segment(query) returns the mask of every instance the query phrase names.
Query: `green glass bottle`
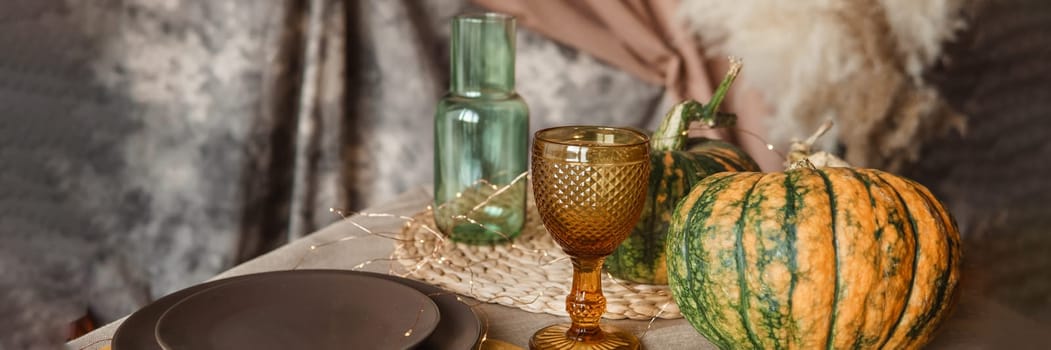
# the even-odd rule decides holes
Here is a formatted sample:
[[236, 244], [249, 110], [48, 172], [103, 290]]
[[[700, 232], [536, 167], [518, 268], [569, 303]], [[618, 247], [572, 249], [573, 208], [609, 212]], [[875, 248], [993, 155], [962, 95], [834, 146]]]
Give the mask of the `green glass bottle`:
[[519, 234], [525, 221], [526, 182], [529, 122], [527, 105], [515, 91], [515, 21], [513, 17], [501, 14], [488, 13], [456, 16], [452, 23], [450, 92], [438, 102], [435, 121], [435, 222], [440, 230], [455, 241], [476, 244], [506, 242]]

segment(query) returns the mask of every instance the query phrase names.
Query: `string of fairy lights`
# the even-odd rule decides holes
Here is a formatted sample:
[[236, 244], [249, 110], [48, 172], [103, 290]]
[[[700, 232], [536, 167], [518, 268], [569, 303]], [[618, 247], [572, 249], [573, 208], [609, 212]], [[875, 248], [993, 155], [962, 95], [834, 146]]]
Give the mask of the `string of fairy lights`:
[[[382, 218], [402, 221], [407, 226], [417, 220], [413, 217], [395, 214], [360, 211], [356, 212], [330, 207], [331, 212], [341, 217], [344, 221], [358, 230], [362, 234], [350, 234], [334, 240], [310, 245], [289, 270], [297, 270], [303, 267], [309, 257], [325, 248], [369, 237], [377, 237], [397, 243], [413, 243], [415, 238], [406, 236], [404, 232], [374, 230], [359, 222], [356, 218]], [[431, 263], [446, 264], [451, 262], [441, 253], [455, 244], [432, 225], [418, 225], [435, 244], [429, 251], [417, 256], [396, 256], [394, 252], [386, 257], [368, 259], [348, 268], [352, 271], [359, 271], [375, 263], [388, 262], [390, 266], [387, 273], [394, 276], [411, 279], [424, 265]], [[453, 215], [451, 219], [476, 225], [509, 241], [505, 246], [508, 250], [518, 250], [522, 253], [537, 257], [536, 262], [540, 267], [568, 260], [567, 256], [554, 258], [546, 250], [523, 248], [512, 239], [510, 235], [483, 224], [472, 218], [471, 213], [479, 210], [504, 193], [524, 181], [529, 181], [529, 171], [516, 175], [508, 184], [501, 186], [492, 184], [485, 180], [480, 180], [474, 185], [488, 187], [493, 191], [466, 212]], [[545, 295], [540, 291], [528, 298], [498, 293], [491, 297], [482, 297], [474, 292], [476, 274], [475, 270], [470, 270], [470, 277], [467, 282], [470, 291], [464, 295], [451, 292], [439, 293], [429, 293], [427, 297], [437, 297], [446, 296], [453, 297], [476, 313], [482, 322], [482, 333], [478, 344], [483, 344], [487, 341], [490, 327], [488, 315], [482, 306], [503, 299], [513, 306], [523, 306], [532, 304]], [[766, 149], [785, 159], [785, 155], [754, 132], [730, 126], [698, 125], [684, 131], [682, 135], [701, 130], [724, 129], [736, 131], [761, 141], [766, 145]], [[637, 337], [641, 340], [648, 334], [657, 319], [665, 313], [667, 307], [672, 306], [670, 301], [660, 306]], [[605, 277], [610, 281], [635, 293], [640, 292], [634, 285], [617, 280], [608, 272], [604, 272]], [[437, 213], [450, 203], [446, 202], [436, 207], [429, 205], [424, 208], [425, 212]], [[402, 272], [396, 271], [394, 262], [403, 262], [407, 260], [412, 263]], [[83, 346], [79, 350], [84, 350], [113, 339], [104, 338]], [[414, 333], [415, 323], [403, 333], [407, 337]], [[422, 305], [416, 319], [417, 324], [423, 311]], [[415, 243], [426, 243], [424, 239]], [[656, 293], [668, 293], [662, 290]]]

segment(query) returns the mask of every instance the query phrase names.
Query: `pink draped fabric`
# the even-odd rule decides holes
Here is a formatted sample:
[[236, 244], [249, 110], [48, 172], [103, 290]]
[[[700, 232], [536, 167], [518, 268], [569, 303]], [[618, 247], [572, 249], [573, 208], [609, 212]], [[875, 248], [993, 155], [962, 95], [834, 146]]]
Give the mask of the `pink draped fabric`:
[[[562, 43], [588, 53], [628, 72], [647, 82], [665, 87], [670, 98], [675, 101], [689, 98], [704, 102], [710, 98], [714, 87], [722, 77], [728, 65], [724, 60], [706, 61], [695, 40], [674, 18], [678, 0], [588, 0], [572, 1], [560, 0], [540, 1], [518, 0], [474, 0], [479, 4], [492, 10], [515, 15], [519, 24]], [[771, 112], [757, 92], [744, 89], [739, 84], [731, 90], [723, 107], [739, 115], [738, 128], [764, 136], [762, 119]], [[767, 170], [780, 168], [782, 160], [778, 155], [768, 150], [765, 143], [754, 136], [738, 131], [717, 133], [719, 137], [737, 142]], [[741, 76], [747, 74], [747, 61]]]

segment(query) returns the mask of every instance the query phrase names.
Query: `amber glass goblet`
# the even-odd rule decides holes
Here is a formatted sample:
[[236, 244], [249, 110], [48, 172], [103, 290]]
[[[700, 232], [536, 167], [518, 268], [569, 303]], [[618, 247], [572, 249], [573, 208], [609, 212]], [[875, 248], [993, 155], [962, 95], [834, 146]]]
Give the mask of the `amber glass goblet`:
[[553, 238], [571, 258], [574, 270], [571, 293], [566, 298], [566, 308], [572, 324], [548, 326], [535, 333], [530, 342], [530, 349], [639, 349], [639, 340], [630, 333], [608, 326], [599, 326], [606, 304], [601, 287], [601, 271], [604, 260], [629, 234], [640, 217], [644, 205], [650, 168], [649, 161], [649, 140], [646, 134], [629, 129], [588, 126], [568, 126], [541, 130], [535, 133], [532, 151], [532, 185], [538, 210], [545, 226]]

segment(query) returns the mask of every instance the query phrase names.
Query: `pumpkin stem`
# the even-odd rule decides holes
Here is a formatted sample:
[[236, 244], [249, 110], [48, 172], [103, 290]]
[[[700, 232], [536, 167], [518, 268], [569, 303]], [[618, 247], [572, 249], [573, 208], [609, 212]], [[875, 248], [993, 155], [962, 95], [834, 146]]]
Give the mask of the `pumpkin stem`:
[[689, 116], [699, 114], [703, 106], [699, 102], [692, 100], [686, 100], [675, 105], [664, 117], [661, 123], [651, 138], [651, 149], [655, 151], [667, 151], [680, 150], [684, 147], [687, 136], [687, 130], [690, 120]]
[[838, 157], [828, 152], [812, 152], [812, 148], [816, 141], [832, 127], [833, 122], [830, 120], [822, 124], [815, 133], [804, 141], [794, 140], [790, 147], [790, 151], [784, 164], [789, 170], [803, 167], [810, 168], [845, 167], [850, 167], [850, 164]]
[[813, 162], [811, 162], [809, 158], [804, 157], [804, 158], [787, 166], [787, 170], [792, 170], [801, 168], [805, 168], [815, 170], [818, 168]]
[[[730, 87], [733, 83], [740, 71], [743, 65], [742, 61], [739, 57], [729, 56], [730, 66], [723, 80], [714, 92], [712, 97], [708, 104], [704, 106], [703, 114], [700, 118], [715, 118], [718, 110], [726, 95]], [[708, 126], [714, 126], [711, 122]]]
[[833, 125], [832, 120], [827, 120], [809, 137], [805, 140], [802, 141], [796, 140], [792, 142], [789, 153], [787, 156], [786, 165], [790, 167], [797, 163], [811, 155], [813, 146], [819, 138], [829, 131]]
[[736, 120], [736, 114], [717, 112], [728, 91], [742, 67], [742, 61], [736, 57], [730, 57], [730, 66], [725, 77], [713, 94], [712, 98], [706, 106], [694, 100], [686, 100], [675, 105], [664, 117], [661, 123], [651, 138], [651, 149], [655, 151], [664, 151], [681, 150], [685, 146], [688, 128], [691, 122], [699, 122], [710, 128], [735, 126]]

